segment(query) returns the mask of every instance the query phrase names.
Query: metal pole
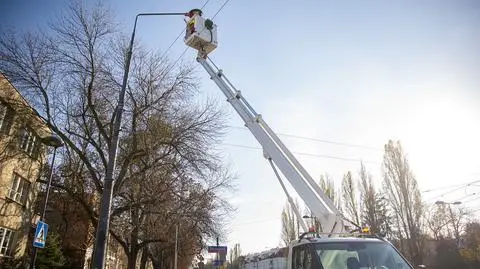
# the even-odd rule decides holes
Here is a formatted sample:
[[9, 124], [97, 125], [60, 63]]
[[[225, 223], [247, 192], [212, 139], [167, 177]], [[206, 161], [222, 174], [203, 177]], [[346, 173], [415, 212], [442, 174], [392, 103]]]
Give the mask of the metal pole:
[[113, 193], [113, 174], [115, 170], [120, 128], [122, 116], [127, 83], [131, 60], [132, 56], [135, 33], [138, 17], [143, 16], [151, 16], [186, 15], [186, 13], [141, 13], [136, 15], [130, 42], [126, 56], [125, 67], [121, 90], [119, 94], [119, 99], [115, 114], [115, 119], [112, 136], [109, 146], [108, 160], [104, 182], [104, 186], [101, 201], [101, 205], [99, 219], [97, 227], [92, 266], [93, 269], [105, 269], [105, 260], [107, 245], [107, 234], [109, 230], [111, 204]]
[[[56, 146], [54, 149], [50, 170], [50, 173], [47, 185], [47, 187], [44, 199], [43, 204], [40, 220], [40, 221], [44, 221], [45, 217], [47, 204], [48, 202], [50, 189], [53, 176], [53, 169], [56, 156], [56, 152], [57, 148]], [[30, 266], [31, 269], [34, 269], [37, 257], [37, 246], [33, 248], [32, 260]]]
[[[215, 255], [216, 259], [215, 257], [215, 260], [218, 260], [216, 261], [220, 260], [220, 254], [217, 252]], [[216, 245], [219, 246], [219, 237], [216, 237]], [[220, 266], [217, 265], [216, 268], [218, 269]]]
[[176, 227], [176, 231], [175, 248], [175, 256], [174, 265], [174, 269], [177, 269], [178, 252], [178, 238], [179, 228], [179, 224], [177, 224]]

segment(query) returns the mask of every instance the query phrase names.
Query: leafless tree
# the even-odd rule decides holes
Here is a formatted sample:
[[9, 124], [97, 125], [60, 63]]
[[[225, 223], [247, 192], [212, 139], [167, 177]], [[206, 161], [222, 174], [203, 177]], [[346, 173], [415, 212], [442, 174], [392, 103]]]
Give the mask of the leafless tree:
[[[214, 216], [225, 216], [231, 209], [220, 193], [230, 188], [231, 177], [212, 145], [218, 143], [223, 133], [223, 115], [212, 101], [200, 103], [196, 101], [197, 83], [193, 67], [186, 65], [174, 66], [158, 52], [147, 51], [136, 43], [127, 91], [115, 178], [110, 235], [120, 243], [129, 259], [129, 268], [134, 268], [138, 253], [150, 244], [161, 244], [170, 242], [171, 234], [158, 233], [173, 223], [179, 221], [176, 210], [198, 203], [210, 212], [184, 211], [193, 217], [187, 220], [189, 226], [195, 224], [199, 248], [202, 241], [220, 231], [221, 218]], [[127, 43], [113, 23], [111, 14], [101, 7], [86, 11], [80, 4], [73, 4], [69, 10], [52, 24], [50, 33], [39, 32], [20, 35], [8, 30], [0, 36], [0, 68], [22, 92], [35, 109], [32, 113], [42, 118], [63, 140], [67, 146], [62, 155], [61, 175], [55, 186], [78, 200], [88, 214], [93, 226], [97, 226], [98, 198], [94, 206], [84, 197], [99, 196], [102, 192], [109, 151], [112, 139], [112, 130], [125, 62]]]
[[342, 195], [343, 207], [345, 210], [345, 212], [350, 219], [350, 220], [359, 225], [360, 223], [360, 218], [359, 197], [357, 191], [357, 184], [355, 184], [350, 171], [344, 175], [342, 182]]
[[385, 146], [384, 160], [383, 162], [384, 188], [391, 208], [398, 225], [399, 239], [401, 242], [406, 241], [407, 248], [403, 250], [415, 264], [421, 264], [423, 259], [422, 251], [423, 245], [423, 236], [421, 232], [422, 224], [423, 207], [420, 192], [418, 188], [417, 182], [409, 166], [408, 161], [399, 142], [390, 141]]
[[456, 246], [459, 247], [462, 233], [465, 229], [468, 222], [468, 217], [470, 216], [470, 212], [466, 209], [462, 207], [458, 207], [454, 208], [449, 204], [448, 204], [445, 209], [448, 222], [447, 228], [449, 236], [450, 237], [455, 239]]
[[[297, 218], [295, 213], [294, 210], [291, 205], [287, 202], [287, 203], [283, 209], [282, 212], [281, 216], [282, 224], [281, 239], [284, 245], [286, 246], [292, 241], [296, 239], [297, 239], [299, 231], [300, 231], [300, 225], [299, 221], [303, 221]], [[294, 202], [298, 210], [300, 210], [298, 201]]]
[[242, 254], [242, 250], [241, 249], [240, 244], [236, 243], [230, 251], [229, 254], [229, 264], [228, 268], [231, 269], [238, 269], [240, 268], [239, 265], [240, 258]]
[[448, 237], [446, 229], [447, 224], [448, 225], [450, 217], [448, 215], [445, 205], [434, 205], [425, 212], [425, 223], [428, 230], [436, 241]]
[[337, 189], [336, 188], [333, 179], [327, 174], [325, 174], [320, 176], [319, 185], [322, 190], [323, 190], [327, 197], [331, 199], [336, 207], [340, 210], [341, 210], [341, 195]]
[[379, 234], [383, 234], [388, 235], [390, 228], [390, 219], [388, 210], [387, 206], [387, 202], [381, 192], [377, 191], [373, 183], [371, 176], [367, 171], [365, 167], [362, 162], [359, 174], [360, 180], [359, 184], [360, 188], [361, 206], [361, 217], [363, 225], [367, 225], [370, 229], [372, 233]]

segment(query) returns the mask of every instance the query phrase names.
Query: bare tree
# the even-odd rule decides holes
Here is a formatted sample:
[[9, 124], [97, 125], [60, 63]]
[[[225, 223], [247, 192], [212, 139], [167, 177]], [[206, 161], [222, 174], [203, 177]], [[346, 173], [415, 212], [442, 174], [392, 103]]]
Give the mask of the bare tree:
[[421, 195], [415, 178], [409, 166], [408, 161], [399, 142], [390, 141], [385, 146], [384, 160], [383, 162], [384, 188], [394, 215], [396, 218], [401, 243], [405, 239], [407, 248], [404, 249], [411, 261], [417, 264], [421, 264], [423, 259], [422, 251], [423, 243], [423, 237], [421, 231], [422, 224], [423, 206], [421, 200]]
[[[146, 51], [137, 45], [134, 49], [130, 78], [128, 82], [124, 116], [120, 134], [120, 146], [115, 177], [110, 235], [122, 246], [129, 259], [129, 268], [134, 268], [138, 253], [150, 244], [169, 244], [171, 235], [153, 231], [164, 231], [173, 223], [180, 221], [174, 211], [182, 209], [196, 218], [183, 219], [196, 234], [196, 248], [201, 248], [203, 240], [220, 231], [222, 219], [231, 209], [220, 193], [229, 189], [232, 178], [212, 145], [219, 142], [224, 131], [223, 115], [213, 102], [208, 101], [201, 104], [196, 101], [197, 83], [193, 68], [187, 65], [174, 66], [158, 52]], [[52, 25], [49, 34], [40, 32], [18, 35], [12, 31], [3, 33], [0, 38], [0, 68], [22, 92], [35, 108], [31, 113], [40, 117], [60, 136], [67, 146], [62, 156], [61, 175], [55, 186], [76, 199], [85, 209], [93, 225], [97, 225], [98, 202], [94, 206], [84, 198], [101, 195], [112, 138], [112, 130], [125, 62], [127, 44], [113, 23], [109, 12], [100, 7], [88, 11], [79, 4], [75, 4]], [[199, 207], [207, 208], [210, 213], [193, 210]]]
[[431, 234], [435, 240], [438, 240], [449, 237], [445, 227], [449, 224], [449, 218], [445, 205], [434, 205], [425, 212], [425, 220], [426, 226], [428, 230]]
[[448, 212], [447, 214], [448, 225], [446, 226], [450, 237], [454, 238], [457, 248], [460, 247], [460, 243], [462, 231], [464, 231], [466, 227], [467, 223], [467, 218], [470, 214], [465, 208], [461, 207], [457, 207], [454, 210], [449, 203], [446, 207], [445, 211]]
[[[297, 239], [299, 231], [300, 231], [300, 226], [299, 221], [303, 221], [297, 218], [295, 213], [291, 205], [287, 202], [287, 203], [282, 211], [281, 217], [282, 221], [282, 226], [281, 239], [284, 245], [287, 246], [292, 241], [296, 239]], [[296, 206], [299, 211], [299, 206], [298, 201], [295, 201], [295, 206]]]
[[383, 234], [387, 235], [390, 231], [390, 218], [387, 206], [387, 201], [381, 193], [377, 191], [373, 183], [371, 176], [367, 171], [365, 167], [362, 162], [359, 173], [360, 181], [360, 193], [361, 201], [360, 205], [361, 209], [362, 207], [361, 214], [362, 225], [367, 225], [372, 233], [379, 234]]
[[[330, 200], [332, 201], [336, 208], [340, 211], [342, 211], [341, 204], [341, 194], [335, 187], [335, 185], [333, 179], [327, 174], [320, 176], [319, 185], [319, 186]], [[318, 219], [314, 218], [311, 220], [313, 226], [317, 232], [322, 232], [323, 230], [322, 224]], [[309, 215], [312, 215], [311, 211]]]
[[356, 185], [353, 179], [350, 170], [344, 176], [342, 182], [342, 198], [345, 211], [350, 220], [359, 225], [360, 223], [360, 217], [359, 198]]
[[320, 176], [319, 185], [322, 190], [323, 190], [327, 197], [331, 199], [336, 207], [340, 210], [341, 210], [341, 196], [335, 186], [333, 179], [327, 174]]
[[242, 254], [240, 244], [236, 243], [232, 249], [230, 250], [229, 257], [229, 268], [234, 269], [239, 269], [239, 260]]

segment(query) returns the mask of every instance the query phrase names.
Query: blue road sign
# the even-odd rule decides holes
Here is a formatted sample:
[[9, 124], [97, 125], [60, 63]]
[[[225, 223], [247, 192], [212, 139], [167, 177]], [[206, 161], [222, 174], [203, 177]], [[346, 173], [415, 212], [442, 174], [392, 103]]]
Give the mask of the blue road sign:
[[208, 246], [208, 253], [226, 253], [227, 251], [227, 246]]
[[48, 224], [45, 223], [41, 221], [38, 221], [35, 233], [33, 244], [34, 247], [40, 248], [44, 248], [47, 236], [48, 228]]
[[223, 266], [224, 261], [222, 260], [214, 260], [213, 262], [213, 266]]

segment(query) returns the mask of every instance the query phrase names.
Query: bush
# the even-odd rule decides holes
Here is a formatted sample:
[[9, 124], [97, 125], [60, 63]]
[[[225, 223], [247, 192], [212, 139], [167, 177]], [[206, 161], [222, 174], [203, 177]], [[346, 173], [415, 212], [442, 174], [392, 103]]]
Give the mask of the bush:
[[62, 251], [61, 244], [61, 240], [59, 235], [55, 233], [49, 233], [46, 241], [45, 248], [38, 250], [36, 264], [36, 269], [49, 269], [62, 268], [66, 261]]

